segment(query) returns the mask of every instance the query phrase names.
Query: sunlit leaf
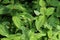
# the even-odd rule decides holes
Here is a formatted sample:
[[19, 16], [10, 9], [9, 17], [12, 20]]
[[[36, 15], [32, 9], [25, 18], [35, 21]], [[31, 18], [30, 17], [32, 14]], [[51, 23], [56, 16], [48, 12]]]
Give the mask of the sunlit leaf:
[[40, 16], [36, 19], [35, 23], [37, 30], [40, 30], [40, 26], [41, 27], [44, 25], [45, 21], [45, 17], [46, 16], [42, 15]]
[[19, 16], [13, 16], [12, 19], [17, 28], [21, 28], [22, 24], [22, 23]]
[[7, 27], [1, 24], [0, 25], [0, 34], [4, 36], [7, 36], [8, 38], [9, 34], [8, 29], [6, 28]]
[[39, 3], [39, 5], [43, 7], [46, 6], [45, 1], [44, 0], [40, 0]]
[[49, 16], [53, 14], [54, 12], [54, 8], [47, 8], [46, 11], [46, 15]]
[[35, 10], [34, 9], [34, 13], [37, 15], [41, 14], [39, 13], [41, 12], [39, 12]]

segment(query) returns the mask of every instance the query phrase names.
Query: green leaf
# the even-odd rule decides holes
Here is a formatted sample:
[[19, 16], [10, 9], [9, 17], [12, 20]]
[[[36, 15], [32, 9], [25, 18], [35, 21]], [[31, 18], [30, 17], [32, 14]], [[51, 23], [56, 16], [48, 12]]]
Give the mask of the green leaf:
[[6, 14], [10, 13], [10, 11], [6, 6], [2, 6], [1, 4], [0, 9], [0, 16], [2, 14]]
[[48, 33], [48, 37], [51, 38], [52, 38], [52, 34], [53, 36], [52, 31], [53, 30], [49, 30]]
[[9, 35], [11, 36], [7, 38], [11, 38], [9, 39], [13, 40], [11, 39], [16, 40], [20, 40], [21, 39], [20, 35]]
[[59, 35], [58, 38], [59, 36], [59, 40], [60, 40], [60, 31], [58, 35]]
[[59, 1], [57, 0], [46, 0], [49, 5], [54, 6], [58, 6], [59, 5]]
[[28, 34], [29, 35], [29, 39], [32, 40], [37, 40], [37, 39], [33, 31], [30, 30]]
[[52, 26], [56, 27], [59, 23], [59, 19], [53, 16], [52, 16], [48, 19], [48, 23]]
[[56, 29], [60, 30], [60, 25], [57, 25]]
[[41, 7], [40, 10], [40, 14], [45, 15], [46, 11], [46, 7]]
[[[24, 23], [23, 23], [25, 25], [25, 24], [28, 24], [27, 26], [29, 27], [29, 26], [32, 27], [32, 22], [34, 19], [34, 17], [30, 14], [26, 12], [21, 13], [19, 16], [21, 16], [24, 21]], [[28, 25], [30, 25], [28, 26]]]
[[5, 6], [4, 8], [1, 4], [0, 9], [0, 14], [3, 14], [4, 10]]
[[7, 27], [1, 24], [0, 25], [0, 34], [4, 36], [7, 36], [8, 38], [9, 34], [8, 29], [6, 28]]
[[25, 12], [26, 11], [27, 11], [25, 7], [21, 4], [15, 4], [14, 7], [14, 9], [17, 9]]
[[41, 28], [44, 24], [46, 20], [44, 19], [46, 19], [44, 15], [39, 16], [36, 20], [35, 23], [37, 30], [40, 30], [40, 26]]
[[45, 21], [44, 28], [48, 28], [50, 31], [52, 28], [52, 26], [46, 22]]
[[10, 4], [11, 5], [7, 5], [6, 7], [11, 10], [12, 8], [13, 10], [14, 5]]
[[49, 16], [53, 14], [54, 12], [54, 8], [50, 7], [51, 8], [47, 8], [46, 11], [46, 15]]
[[9, 1], [13, 4], [14, 4], [14, 0]]
[[35, 10], [34, 9], [34, 13], [37, 15], [41, 14], [39, 13], [41, 12], [39, 12]]
[[21, 38], [21, 36], [19, 35], [11, 35], [7, 38], [3, 38], [0, 40], [20, 40]]
[[44, 0], [39, 0], [39, 4], [41, 7], [45, 7], [46, 5]]
[[58, 6], [56, 10], [55, 16], [58, 17], [60, 17], [60, 6]]
[[[12, 19], [17, 28], [22, 30], [22, 32], [24, 35], [26, 40], [27, 40], [29, 39], [25, 37], [27, 37], [27, 30], [22, 24], [22, 22], [19, 16], [13, 16]], [[23, 31], [23, 29], [24, 29], [24, 30]]]
[[3, 0], [2, 4], [3, 3], [5, 4], [10, 2], [9, 1], [9, 0]]
[[29, 30], [23, 26], [22, 27], [22, 31], [24, 39], [24, 40], [28, 40], [29, 39], [28, 36], [28, 32]]
[[23, 12], [27, 11], [25, 7], [21, 4], [14, 4], [16, 5], [11, 4], [6, 6], [6, 7], [10, 9], [18, 9], [20, 11], [25, 11]]
[[32, 15], [26, 12], [24, 12], [23, 16], [24, 14], [24, 18], [29, 19], [27, 20], [32, 21], [34, 18]]
[[12, 20], [16, 26], [16, 27], [20, 29], [22, 25], [22, 23], [19, 16], [14, 16], [13, 15]]
[[34, 33], [34, 31], [30, 30], [28, 34], [29, 35], [29, 39], [32, 40], [37, 40], [41, 38], [41, 37], [46, 35], [47, 34], [39, 33]]

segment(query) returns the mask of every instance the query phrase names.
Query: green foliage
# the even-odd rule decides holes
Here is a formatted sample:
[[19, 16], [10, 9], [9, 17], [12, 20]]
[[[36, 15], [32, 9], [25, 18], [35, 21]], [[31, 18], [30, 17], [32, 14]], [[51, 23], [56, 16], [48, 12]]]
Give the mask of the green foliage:
[[7, 26], [5, 26], [1, 24], [0, 25], [0, 34], [8, 37], [9, 35], [9, 33], [6, 27]]
[[0, 40], [60, 40], [60, 1], [58, 0], [0, 0]]
[[12, 19], [17, 28], [21, 28], [22, 24], [22, 23], [19, 17], [17, 16], [13, 16]]
[[41, 28], [44, 24], [46, 20], [45, 19], [45, 15], [42, 15], [37, 18], [35, 23], [37, 30], [40, 30], [40, 26]]

